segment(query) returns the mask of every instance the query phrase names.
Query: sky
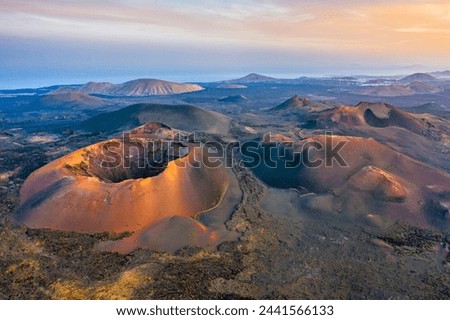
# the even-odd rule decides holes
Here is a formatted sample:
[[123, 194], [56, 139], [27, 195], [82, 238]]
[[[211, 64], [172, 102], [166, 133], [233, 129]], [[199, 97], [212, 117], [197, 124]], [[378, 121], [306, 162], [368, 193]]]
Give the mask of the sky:
[[35, 87], [56, 84], [83, 83], [89, 81], [103, 81], [120, 82], [143, 77], [186, 82], [222, 80], [242, 76], [251, 72], [289, 78], [304, 76], [372, 74], [404, 74], [414, 72], [450, 69], [450, 0], [280, 0], [276, 1], [262, 0], [220, 1], [192, 0], [188, 1], [136, 0], [0, 0], [0, 88]]

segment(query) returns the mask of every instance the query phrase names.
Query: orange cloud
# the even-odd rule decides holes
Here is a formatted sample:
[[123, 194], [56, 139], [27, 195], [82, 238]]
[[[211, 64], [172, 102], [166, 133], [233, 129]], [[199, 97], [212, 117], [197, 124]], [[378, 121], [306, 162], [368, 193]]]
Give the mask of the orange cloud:
[[195, 43], [215, 45], [219, 43], [228, 43], [232, 45], [265, 47], [291, 51], [310, 50], [370, 55], [381, 58], [385, 55], [418, 57], [424, 55], [444, 58], [450, 56], [450, 2], [443, 0], [427, 1], [423, 0], [409, 1], [404, 0], [392, 1], [295, 1], [291, 0], [273, 1], [233, 1], [206, 6], [198, 1], [173, 3], [157, 2], [144, 4], [131, 1], [124, 4], [113, 1], [78, 1], [58, 2], [46, 0], [38, 1], [8, 0], [0, 3], [0, 29], [3, 35], [46, 37], [67, 37], [135, 42], [146, 41], [158, 41], [168, 43]]

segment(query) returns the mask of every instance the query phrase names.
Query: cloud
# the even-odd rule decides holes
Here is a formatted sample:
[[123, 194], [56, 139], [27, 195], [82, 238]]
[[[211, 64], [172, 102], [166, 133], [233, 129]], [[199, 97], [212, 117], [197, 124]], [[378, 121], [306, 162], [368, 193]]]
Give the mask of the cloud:
[[[335, 1], [313, 0], [295, 1], [291, 0], [271, 1], [193, 1], [188, 2], [174, 1], [127, 1], [126, 3], [108, 0], [92, 1], [64, 1], [58, 2], [46, 0], [35, 1], [6, 0], [0, 9], [0, 29], [3, 35], [56, 38], [63, 39], [68, 36], [78, 39], [95, 39], [99, 41], [112, 41], [117, 40], [129, 42], [153, 41], [167, 43], [198, 43], [248, 45], [271, 47], [279, 47], [292, 50], [307, 48], [345, 50], [349, 51], [379, 48], [387, 48], [405, 40], [412, 40], [403, 33], [441, 33], [445, 37], [450, 26], [450, 5], [443, 1], [355, 1], [345, 0]], [[430, 50], [443, 48], [438, 43], [426, 42]], [[416, 43], [421, 43], [421, 39], [417, 39]]]
[[[57, 5], [51, 1], [45, 0], [36, 5], [35, 1], [19, 1], [10, 2], [9, 6], [0, 11], [0, 29], [4, 35], [23, 37], [55, 39], [63, 40], [68, 37], [75, 39], [96, 40], [102, 42], [117, 42], [138, 44], [144, 42], [151, 42], [155, 45], [173, 43], [190, 45], [194, 43], [213, 46], [226, 45], [244, 47], [250, 46], [272, 48], [280, 46], [289, 48], [291, 39], [288, 34], [303, 24], [315, 19], [315, 15], [307, 12], [292, 12], [286, 8], [267, 3], [261, 5], [252, 1], [219, 3], [214, 6], [201, 6], [190, 3], [181, 7], [157, 2], [136, 7], [132, 2], [126, 6], [108, 1], [99, 1], [91, 3], [67, 1]], [[316, 39], [308, 39], [303, 36], [296, 35], [294, 39], [303, 43], [302, 48], [315, 47], [321, 42]]]

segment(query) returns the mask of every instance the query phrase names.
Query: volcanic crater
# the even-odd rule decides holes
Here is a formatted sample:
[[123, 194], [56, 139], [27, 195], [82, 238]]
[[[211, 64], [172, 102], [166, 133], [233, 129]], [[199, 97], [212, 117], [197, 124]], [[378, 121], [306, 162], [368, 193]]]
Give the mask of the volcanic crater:
[[[158, 225], [170, 225], [173, 233], [181, 235], [176, 239], [171, 239], [170, 249], [182, 247], [189, 242], [188, 236], [203, 240], [194, 241], [195, 246], [214, 245], [218, 237], [214, 232], [199, 222], [192, 218], [217, 206], [226, 195], [232, 176], [225, 167], [211, 168], [203, 165], [205, 155], [202, 148], [194, 147], [187, 142], [172, 140], [179, 133], [164, 125], [152, 123], [143, 126], [129, 132], [121, 139], [115, 138], [83, 148], [50, 163], [31, 174], [22, 187], [20, 206], [13, 216], [13, 220], [32, 228], [45, 228], [68, 231], [87, 232], [111, 232], [115, 233], [128, 232], [147, 232], [154, 229], [159, 230]], [[131, 250], [136, 247], [127, 243], [127, 248]], [[108, 245], [108, 250], [115, 250], [114, 245]], [[183, 233], [173, 231], [186, 228]], [[146, 246], [140, 239], [139, 246]]]

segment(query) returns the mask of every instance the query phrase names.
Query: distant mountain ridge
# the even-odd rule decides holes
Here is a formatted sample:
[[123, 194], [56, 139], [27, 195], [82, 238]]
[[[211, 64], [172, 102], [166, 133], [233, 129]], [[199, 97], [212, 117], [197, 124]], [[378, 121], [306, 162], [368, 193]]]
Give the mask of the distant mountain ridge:
[[404, 108], [404, 110], [412, 113], [416, 113], [420, 114], [427, 113], [439, 116], [446, 118], [450, 118], [450, 108], [440, 104], [432, 103], [427, 103], [422, 105], [406, 108]]
[[428, 74], [424, 73], [415, 73], [410, 75], [409, 75], [400, 79], [400, 80], [398, 81], [407, 83], [419, 81], [423, 82], [430, 81], [434, 81], [438, 80], [434, 77]]
[[108, 82], [89, 82], [78, 87], [74, 86], [67, 86], [61, 87], [49, 93], [50, 94], [72, 93], [73, 92], [88, 94], [95, 94], [111, 96], [143, 96], [160, 95], [177, 94], [204, 90], [204, 88], [196, 84], [189, 84], [173, 82], [156, 79], [136, 79], [120, 84], [115, 84]]
[[390, 97], [399, 96], [405, 96], [419, 94], [433, 94], [442, 92], [442, 89], [430, 83], [422, 81], [415, 81], [405, 84], [399, 83], [395, 83], [387, 85], [382, 85], [368, 86], [354, 91], [354, 93], [358, 94], [376, 96]]
[[443, 70], [445, 71], [441, 71], [429, 72], [428, 74], [436, 78], [450, 78], [450, 70]]
[[231, 95], [233, 96], [229, 96], [218, 99], [219, 102], [228, 102], [235, 103], [244, 102], [248, 100], [248, 98], [242, 95]]
[[94, 108], [103, 106], [108, 105], [106, 101], [97, 97], [92, 96], [82, 93], [77, 93], [71, 92], [69, 93], [64, 93], [48, 95], [41, 96], [39, 102], [42, 106], [49, 107], [59, 107], [63, 106], [67, 108], [69, 107], [76, 108]]
[[243, 77], [236, 79], [224, 81], [224, 82], [229, 83], [251, 83], [266, 82], [270, 82], [278, 80], [278, 79], [270, 77], [255, 73], [251, 73]]

